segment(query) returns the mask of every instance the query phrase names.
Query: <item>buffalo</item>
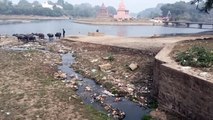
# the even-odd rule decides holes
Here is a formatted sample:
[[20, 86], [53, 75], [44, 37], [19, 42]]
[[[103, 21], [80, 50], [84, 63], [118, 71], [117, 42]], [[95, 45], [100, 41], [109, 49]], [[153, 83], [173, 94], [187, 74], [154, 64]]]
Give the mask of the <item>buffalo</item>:
[[55, 37], [60, 39], [61, 38], [61, 34], [62, 33], [58, 32], [55, 34]]
[[32, 33], [33, 35], [38, 36], [39, 39], [44, 39], [45, 37], [46, 36], [42, 33]]
[[49, 40], [53, 39], [54, 35], [50, 33], [47, 34], [47, 35], [49, 38]]
[[17, 39], [25, 43], [32, 42], [33, 42], [37, 39], [36, 38], [33, 34], [13, 34], [13, 36], [17, 37]]

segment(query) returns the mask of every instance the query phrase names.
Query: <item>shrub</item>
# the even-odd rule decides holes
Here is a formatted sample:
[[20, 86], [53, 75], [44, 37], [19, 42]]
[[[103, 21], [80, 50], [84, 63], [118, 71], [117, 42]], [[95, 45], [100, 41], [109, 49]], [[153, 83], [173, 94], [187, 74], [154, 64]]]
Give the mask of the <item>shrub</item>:
[[201, 67], [211, 67], [213, 64], [213, 52], [209, 50], [208, 50], [203, 47], [202, 47], [195, 46], [191, 48], [184, 52], [182, 52], [178, 53], [176, 57], [176, 61], [180, 63], [180, 64], [184, 66]]
[[146, 115], [141, 119], [144, 120], [154, 120], [150, 115]]

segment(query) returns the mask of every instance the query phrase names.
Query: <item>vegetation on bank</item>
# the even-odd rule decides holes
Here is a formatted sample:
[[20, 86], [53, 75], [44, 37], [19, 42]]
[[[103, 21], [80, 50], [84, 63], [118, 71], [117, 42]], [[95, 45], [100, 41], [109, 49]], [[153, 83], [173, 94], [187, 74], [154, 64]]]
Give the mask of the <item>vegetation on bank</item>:
[[180, 63], [180, 64], [184, 66], [201, 67], [211, 67], [213, 64], [213, 50], [209, 50], [203, 47], [196, 46], [192, 46], [194, 47], [188, 49], [187, 51], [178, 53], [176, 57], [176, 61]]
[[[207, 8], [206, 7], [204, 2], [200, 2], [198, 7], [190, 2], [187, 2], [182, 1], [171, 4], [159, 4], [154, 8], [150, 8], [140, 12], [139, 14], [138, 12], [138, 18], [153, 18], [161, 16], [166, 17], [170, 10], [171, 16], [170, 14], [171, 20], [176, 21], [174, 20], [192, 21], [196, 22], [199, 21], [208, 22], [212, 21], [213, 14], [213, 10], [210, 9], [213, 7], [209, 6], [208, 9], [208, 14], [205, 12]], [[211, 0], [209, 1], [213, 1], [213, 0]]]
[[[42, 7], [42, 4], [37, 1], [35, 1], [32, 3], [31, 3], [26, 0], [21, 0], [16, 4], [12, 3], [12, 1], [8, 0], [2, 0], [4, 1], [0, 1], [0, 14], [7, 15], [30, 15], [49, 16], [54, 16], [54, 17], [66, 15], [66, 16], [79, 17], [95, 17], [97, 13], [100, 9], [100, 6], [95, 6], [94, 8], [91, 4], [87, 3], [83, 3], [79, 5], [73, 5], [67, 2], [64, 2], [64, 0], [59, 0], [55, 3], [48, 1], [48, 4], [53, 5], [53, 8], [51, 9]], [[113, 15], [116, 14], [116, 10], [114, 7], [110, 6], [109, 5], [108, 10], [109, 14]], [[59, 6], [61, 7], [58, 7]]]

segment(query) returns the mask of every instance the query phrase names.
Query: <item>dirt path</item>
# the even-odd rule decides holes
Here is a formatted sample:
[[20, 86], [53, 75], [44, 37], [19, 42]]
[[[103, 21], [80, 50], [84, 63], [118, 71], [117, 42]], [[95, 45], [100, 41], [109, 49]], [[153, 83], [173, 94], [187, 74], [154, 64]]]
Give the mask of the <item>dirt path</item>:
[[85, 42], [98, 44], [105, 45], [115, 46], [129, 48], [144, 50], [158, 50], [165, 46], [166, 45], [180, 41], [187, 40], [191, 40], [199, 38], [208, 37], [212, 37], [211, 36], [206, 36], [208, 35], [204, 36], [199, 36], [201, 37], [195, 36], [188, 36], [166, 37], [160, 38], [162, 37], [150, 38], [128, 38], [124, 37], [108, 36], [69, 36], [66, 38], [65, 38], [66, 40], [75, 41]]

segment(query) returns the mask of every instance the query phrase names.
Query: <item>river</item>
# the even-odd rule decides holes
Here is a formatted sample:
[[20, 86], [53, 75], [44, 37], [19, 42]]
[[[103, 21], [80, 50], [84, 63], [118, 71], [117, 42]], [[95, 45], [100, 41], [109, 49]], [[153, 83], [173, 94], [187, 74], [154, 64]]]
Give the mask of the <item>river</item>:
[[177, 28], [173, 27], [153, 26], [117, 26], [97, 25], [90, 25], [74, 23], [70, 20], [50, 20], [48, 21], [36, 21], [24, 23], [8, 24], [4, 24], [0, 25], [0, 34], [6, 34], [11, 35], [16, 33], [20, 34], [33, 33], [45, 33], [43, 34], [51, 33], [62, 32], [63, 27], [66, 31], [66, 35], [87, 35], [89, 31], [90, 32], [95, 32], [97, 28], [99, 31], [104, 33], [107, 35], [112, 35], [130, 37], [144, 37], [156, 35], [165, 34], [169, 34], [190, 33], [196, 33], [206, 31], [210, 29], [187, 28]]

